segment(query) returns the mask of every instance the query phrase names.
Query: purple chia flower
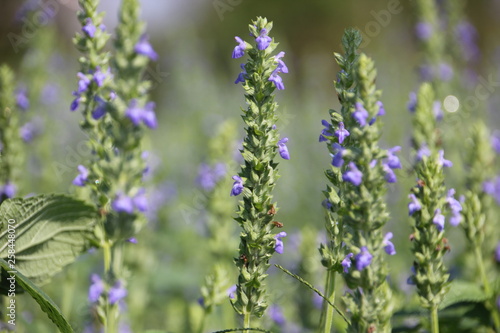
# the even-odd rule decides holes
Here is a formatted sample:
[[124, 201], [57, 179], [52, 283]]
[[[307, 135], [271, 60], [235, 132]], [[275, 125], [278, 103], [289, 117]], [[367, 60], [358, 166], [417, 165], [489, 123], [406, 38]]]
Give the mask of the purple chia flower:
[[410, 92], [409, 96], [409, 100], [407, 104], [407, 107], [410, 112], [415, 112], [417, 104], [417, 96], [415, 92]]
[[241, 39], [240, 37], [236, 36], [235, 35], [235, 40], [239, 43], [234, 49], [232, 54], [232, 58], [235, 59], [243, 57], [245, 53], [246, 47], [246, 42]]
[[113, 201], [111, 205], [113, 209], [114, 210], [119, 213], [122, 212], [129, 214], [132, 214], [134, 210], [134, 206], [133, 199], [123, 194], [118, 194], [114, 201]]
[[345, 172], [343, 175], [343, 180], [351, 183], [356, 186], [358, 186], [361, 184], [363, 175], [361, 171], [357, 168], [354, 162], [350, 162], [349, 164], [349, 168], [350, 170]]
[[447, 202], [452, 212], [457, 213], [461, 211], [462, 209], [461, 203], [457, 200], [454, 198], [455, 192], [455, 191], [453, 188], [449, 190], [447, 194]]
[[393, 238], [393, 234], [392, 232], [388, 232], [384, 237], [383, 242], [385, 252], [390, 255], [395, 255], [396, 253], [395, 247], [393, 243], [389, 240]]
[[230, 196], [236, 196], [242, 193], [244, 187], [243, 185], [243, 181], [238, 175], [232, 177], [232, 178], [234, 181]]
[[500, 133], [494, 133], [491, 137], [491, 144], [496, 153], [500, 154]]
[[87, 180], [89, 173], [89, 171], [82, 165], [78, 165], [77, 170], [78, 168], [79, 173], [73, 181], [72, 183], [77, 186], [84, 187]]
[[55, 103], [58, 101], [60, 88], [58, 85], [51, 83], [47, 83], [43, 88], [41, 94], [41, 102], [46, 105], [50, 105]]
[[93, 110], [91, 114], [93, 119], [97, 120], [104, 116], [106, 112], [107, 105], [105, 100], [104, 100], [100, 97], [96, 95], [94, 99], [95, 100], [97, 104], [95, 109]]
[[371, 262], [373, 257], [368, 250], [367, 246], [363, 246], [360, 253], [356, 255], [355, 259], [356, 263], [356, 270], [361, 271], [370, 265]]
[[420, 76], [422, 80], [428, 82], [433, 80], [435, 76], [435, 71], [433, 67], [429, 65], [423, 64], [425, 65], [421, 65], [419, 69]]
[[108, 293], [108, 300], [110, 304], [114, 304], [118, 302], [127, 296], [128, 293], [126, 289], [121, 281], [117, 281], [110, 289]]
[[386, 164], [392, 169], [401, 169], [402, 167], [399, 157], [394, 154], [398, 152], [402, 149], [401, 148], [400, 146], [396, 146], [387, 150], [387, 155]]
[[240, 72], [237, 78], [234, 83], [236, 84], [242, 82], [240, 83], [244, 83], [245, 82], [247, 73], [245, 68], [245, 64], [241, 64], [240, 66], [242, 70], [242, 72]]
[[470, 61], [474, 62], [478, 60], [480, 55], [480, 51], [477, 44], [477, 31], [473, 25], [466, 21], [463, 21], [457, 25], [455, 30], [456, 36], [459, 41], [461, 45], [462, 53], [466, 61]]
[[133, 204], [136, 209], [141, 212], [146, 212], [148, 209], [148, 200], [146, 196], [146, 192], [144, 188], [140, 188], [136, 194], [132, 199]]
[[70, 111], [74, 111], [79, 108], [79, 104], [82, 98], [81, 97], [77, 92], [73, 92], [73, 96], [77, 96], [76, 97], [72, 102], [70, 106]]
[[324, 199], [322, 202], [322, 206], [326, 209], [330, 210], [333, 207], [331, 202], [327, 199]]
[[138, 126], [141, 121], [147, 126], [152, 129], [155, 129], [157, 126], [157, 122], [155, 112], [154, 113], [155, 103], [151, 102], [146, 103], [145, 107], [143, 108], [137, 106], [138, 102], [135, 98], [129, 104], [129, 106], [126, 111], [125, 114], [131, 121], [134, 125]]
[[108, 68], [108, 73], [103, 72], [99, 66], [95, 72], [94, 71], [93, 79], [97, 85], [99, 87], [103, 86], [105, 80], [108, 76], [109, 70]]
[[230, 299], [234, 299], [235, 298], [235, 294], [237, 290], [237, 286], [235, 285], [233, 285], [227, 289], [226, 292], [228, 296]]
[[269, 315], [273, 322], [277, 325], [281, 327], [282, 327], [286, 324], [286, 320], [283, 314], [281, 307], [280, 307], [277, 305], [271, 305], [269, 309]]
[[91, 79], [84, 74], [80, 72], [78, 72], [77, 75], [79, 79], [77, 93], [80, 94], [81, 94], [87, 91], [89, 86], [91, 83]]
[[414, 194], [413, 193], [408, 195], [408, 198], [412, 200], [411, 201], [408, 205], [409, 215], [413, 215], [416, 211], [420, 211], [422, 207], [420, 203]]
[[441, 150], [437, 153], [439, 153], [439, 164], [444, 167], [452, 167], [453, 165], [454, 164], [450, 161], [445, 159], [444, 156], [444, 152], [445, 151]]
[[435, 213], [433, 219], [433, 224], [435, 224], [439, 232], [443, 231], [444, 227], [445, 220], [445, 216], [441, 214], [441, 208], [440, 210], [439, 208], [435, 210]]
[[275, 241], [275, 251], [280, 254], [283, 254], [284, 249], [284, 245], [282, 240], [280, 239], [287, 236], [287, 233], [285, 232], [281, 232], [274, 236]]
[[269, 81], [273, 82], [278, 90], [283, 90], [285, 89], [284, 84], [281, 77], [277, 74], [279, 73], [275, 71], [273, 71], [269, 78]]
[[335, 136], [337, 136], [339, 142], [341, 145], [344, 141], [346, 137], [350, 135], [350, 132], [344, 128], [344, 124], [343, 122], [339, 122], [339, 129], [335, 131]]
[[343, 153], [345, 149], [343, 147], [336, 143], [335, 142], [332, 146], [337, 152], [336, 154], [332, 156], [332, 163], [331, 161], [332, 166], [338, 167], [340, 168], [343, 164], [344, 162], [343, 157]]
[[367, 118], [369, 117], [369, 113], [368, 112], [360, 102], [356, 102], [355, 105], [355, 110], [352, 114], [353, 118], [357, 121], [360, 126], [363, 127], [367, 124]]
[[319, 137], [319, 142], [323, 142], [327, 141], [326, 135], [327, 136], [332, 136], [332, 135], [329, 131], [331, 126], [330, 123], [325, 120], [322, 120], [322, 124], [325, 128], [322, 131]]
[[415, 27], [415, 31], [416, 35], [419, 39], [424, 41], [429, 39], [431, 37], [433, 33], [433, 29], [432, 25], [428, 22], [418, 22]]
[[439, 121], [443, 119], [444, 115], [444, 113], [441, 107], [441, 102], [439, 101], [434, 101], [433, 106], [433, 113], [436, 119], [437, 120]]
[[126, 240], [126, 241], [131, 243], [136, 244], [138, 243], [137, 239], [134, 237], [132, 237]]
[[32, 121], [25, 123], [19, 130], [20, 137], [22, 138], [25, 143], [29, 143], [33, 141], [33, 139], [41, 133], [41, 118], [38, 118], [38, 120], [35, 119]]
[[267, 34], [268, 33], [266, 29], [265, 28], [260, 31], [260, 35], [256, 38], [257, 48], [260, 50], [265, 50], [270, 44], [272, 40]]
[[7, 198], [13, 198], [15, 195], [17, 191], [17, 187], [12, 183], [13, 182], [7, 181], [3, 187], [1, 189], [1, 196], [3, 196]]
[[383, 169], [385, 173], [385, 180], [389, 183], [395, 183], [397, 182], [397, 178], [393, 170], [386, 164], [382, 164]]
[[289, 139], [286, 137], [278, 141], [278, 147], [279, 153], [282, 158], [286, 160], [289, 160], [290, 158], [289, 152], [287, 147], [286, 144], [287, 143]]
[[82, 31], [91, 38], [94, 38], [96, 30], [96, 26], [93, 23], [91, 19], [92, 18], [86, 18], [85, 22], [86, 24], [82, 27]]
[[418, 150], [417, 152], [417, 156], [416, 157], [417, 161], [421, 161], [422, 160], [424, 156], [429, 157], [431, 154], [431, 152], [427, 145], [423, 144]]
[[149, 37], [147, 34], [143, 34], [140, 38], [136, 45], [134, 47], [134, 51], [138, 54], [145, 56], [154, 61], [158, 60], [158, 55], [154, 50], [150, 43], [149, 42]]
[[279, 73], [288, 73], [288, 69], [286, 65], [281, 59], [285, 54], [285, 52], [281, 51], [275, 57], [275, 61], [279, 62], [278, 63], [276, 70]]
[[28, 96], [27, 89], [23, 87], [21, 88], [19, 88], [16, 92], [16, 105], [23, 111], [25, 111], [29, 108], [30, 104]]
[[104, 283], [101, 279], [97, 274], [92, 274], [90, 280], [91, 278], [91, 284], [89, 288], [88, 297], [89, 303], [93, 303], [97, 302], [99, 298], [104, 291], [105, 288]]
[[343, 272], [346, 273], [348, 273], [349, 269], [351, 266], [352, 262], [351, 261], [352, 256], [353, 258], [353, 253], [348, 253], [345, 258], [342, 260], [341, 264], [343, 268]]
[[226, 171], [225, 165], [222, 163], [217, 164], [214, 168], [210, 167], [207, 163], [202, 163], [199, 168], [198, 175], [196, 182], [203, 190], [207, 191], [211, 191], [220, 180], [225, 175]]
[[371, 125], [376, 122], [377, 117], [382, 116], [386, 114], [384, 106], [382, 102], [381, 101], [377, 101], [376, 104], [379, 108], [379, 112], [378, 110], [376, 117], [374, 117], [370, 120], [369, 125]]
[[440, 63], [438, 68], [439, 72], [439, 75], [440, 79], [446, 82], [451, 80], [453, 77], [454, 73], [452, 68], [449, 64], [445, 63]]

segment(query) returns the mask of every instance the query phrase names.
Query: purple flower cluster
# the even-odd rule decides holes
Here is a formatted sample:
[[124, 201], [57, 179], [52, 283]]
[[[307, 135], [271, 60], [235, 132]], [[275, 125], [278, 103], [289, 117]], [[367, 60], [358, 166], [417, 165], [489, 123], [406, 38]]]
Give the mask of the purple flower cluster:
[[132, 99], [130, 102], [125, 114], [131, 121], [136, 127], [142, 122], [147, 126], [152, 129], [156, 128], [158, 124], [157, 123], [156, 115], [154, 111], [156, 104], [153, 102], [149, 102], [143, 107], [139, 107], [137, 99]]
[[278, 75], [281, 73], [288, 73], [288, 69], [284, 62], [280, 59], [285, 55], [285, 52], [280, 52], [279, 54], [275, 56], [275, 60], [278, 64], [276, 68], [271, 74], [269, 80], [269, 81], [273, 82], [278, 90], [283, 90], [285, 89], [281, 76]]
[[345, 258], [342, 260], [341, 264], [343, 268], [343, 272], [346, 273], [348, 273], [349, 269], [350, 268], [352, 263], [351, 258], [353, 257], [353, 253], [348, 253]]
[[[82, 27], [82, 31], [84, 32], [84, 34], [91, 38], [94, 38], [97, 31], [97, 27], [93, 23], [91, 18], [86, 18], [85, 23], [86, 24]], [[106, 30], [106, 26], [103, 24], [102, 23], [99, 27], [99, 28], [101, 31], [105, 31]]]
[[460, 213], [462, 210], [462, 206], [460, 202], [454, 198], [455, 192], [453, 188], [448, 191], [446, 200], [449, 207], [451, 211], [452, 216], [451, 216], [449, 221], [452, 226], [456, 226], [460, 223], [462, 218]]
[[133, 197], [130, 197], [121, 193], [116, 196], [111, 205], [112, 208], [117, 212], [121, 212], [129, 214], [132, 214], [136, 208], [139, 212], [146, 212], [148, 209], [148, 201], [145, 193], [145, 189], [141, 187]]
[[2, 186], [0, 186], [0, 200], [2, 197], [9, 198], [13, 198], [15, 195], [17, 191], [17, 188], [12, 182], [8, 181]]
[[422, 207], [421, 204], [414, 194], [412, 193], [413, 194], [409, 194], [408, 198], [412, 200], [411, 201], [408, 205], [409, 215], [413, 215], [416, 211], [420, 211]]
[[498, 176], [494, 178], [494, 179], [486, 181], [483, 184], [483, 191], [493, 197], [500, 206], [500, 176]]
[[16, 96], [16, 104], [20, 110], [25, 111], [29, 108], [30, 104], [30, 101], [29, 101], [27, 89], [25, 87], [21, 87], [16, 90], [15, 98]]
[[[105, 285], [101, 278], [96, 274], [91, 274], [91, 284], [89, 288], [88, 297], [89, 302], [93, 303], [97, 302], [100, 296], [104, 293], [105, 289]], [[110, 304], [115, 304], [127, 296], [127, 291], [122, 282], [118, 281], [109, 289], [108, 296], [108, 300]]]
[[352, 116], [358, 123], [361, 127], [363, 127], [367, 124], [367, 120], [369, 116], [368, 112], [360, 102], [356, 102], [355, 105], [355, 110], [352, 114]]
[[442, 213], [441, 215], [441, 209], [437, 208], [435, 211], [433, 219], [433, 224], [435, 224], [437, 228], [440, 232], [444, 230], [445, 217]]
[[79, 173], [75, 178], [72, 183], [77, 186], [83, 187], [88, 179], [89, 173], [88, 169], [87, 169], [82, 165], [78, 165], [77, 170], [78, 168]]
[[39, 117], [34, 117], [32, 120], [24, 124], [19, 130], [20, 137], [22, 138], [25, 143], [29, 143], [33, 141], [36, 137], [42, 133], [43, 129], [43, 119]]
[[223, 163], [218, 163], [213, 167], [203, 162], [199, 167], [198, 176], [196, 180], [197, 185], [201, 187], [204, 191], [211, 191], [221, 179], [225, 176], [226, 172], [226, 165]]
[[395, 247], [393, 243], [389, 240], [393, 238], [393, 234], [392, 232], [388, 232], [384, 237], [383, 242], [385, 252], [390, 255], [395, 255], [396, 253]]
[[259, 35], [256, 39], [257, 46], [260, 51], [265, 50], [269, 46], [272, 41], [272, 39], [268, 36], [268, 32], [265, 28], [261, 30]]
[[97, 87], [102, 87], [104, 84], [106, 79], [112, 77], [109, 69], [105, 72], [102, 71], [99, 66], [94, 72], [89, 74], [77, 73], [79, 79], [78, 86], [78, 90], [73, 92], [73, 96], [76, 98], [72, 101], [70, 108], [71, 111], [75, 111], [79, 106], [79, 104], [82, 99], [82, 95], [86, 93], [93, 82], [95, 83]]
[[139, 40], [134, 47], [134, 51], [138, 54], [145, 56], [154, 61], [158, 60], [158, 55], [153, 48], [149, 42], [149, 37], [147, 34], [143, 34], [140, 38]]
[[361, 184], [363, 175], [361, 171], [357, 168], [354, 162], [349, 162], [349, 171], [346, 171], [343, 175], [343, 181], [346, 181], [351, 183], [356, 186], [358, 186]]
[[290, 158], [289, 152], [287, 147], [286, 144], [287, 143], [289, 139], [286, 137], [280, 140], [279, 140], [277, 145], [278, 147], [279, 153], [282, 158], [286, 160], [289, 160]]
[[274, 236], [275, 242], [275, 251], [280, 254], [283, 254], [284, 249], [284, 245], [282, 240], [280, 239], [287, 236], [287, 233], [285, 232], [281, 232]]
[[382, 162], [382, 166], [385, 173], [385, 178], [388, 183], [395, 183], [397, 180], [396, 176], [393, 170], [396, 169], [401, 169], [402, 167], [401, 163], [398, 156], [395, 155], [395, 153], [400, 151], [402, 147], [398, 146], [396, 146], [392, 148], [387, 150], [387, 158], [385, 158]]
[[234, 181], [230, 195], [231, 196], [236, 196], [242, 193], [244, 187], [242, 178], [236, 175], [231, 178], [234, 180]]
[[370, 265], [373, 258], [373, 255], [369, 252], [367, 247], [366, 246], [362, 246], [361, 248], [361, 252], [360, 253], [356, 255], [355, 259], [356, 263], [356, 270], [361, 271]]

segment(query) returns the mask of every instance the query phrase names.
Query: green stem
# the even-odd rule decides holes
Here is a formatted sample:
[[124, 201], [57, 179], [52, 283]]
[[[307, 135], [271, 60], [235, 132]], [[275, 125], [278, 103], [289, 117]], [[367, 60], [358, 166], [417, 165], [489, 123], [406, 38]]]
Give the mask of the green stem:
[[250, 328], [251, 316], [251, 314], [249, 313], [245, 313], [244, 316], [244, 323], [243, 328]]
[[437, 306], [433, 306], [435, 307], [431, 308], [431, 333], [439, 333], [439, 327], [438, 312], [438, 308]]
[[198, 329], [198, 333], [202, 333], [205, 325], [205, 323], [207, 316], [207, 311], [205, 310], [204, 309], [202, 317], [200, 321]]
[[335, 299], [335, 272], [329, 269], [327, 273], [327, 278], [325, 291], [325, 295], [329, 302], [325, 302], [325, 305], [323, 309], [324, 313], [322, 316], [324, 319], [323, 333], [330, 333], [332, 325], [333, 319], [334, 309], [330, 307], [328, 303], [334, 303]]
[[498, 312], [494, 303], [494, 301], [492, 305], [491, 294], [492, 296], [491, 289], [489, 282], [487, 278], [486, 272], [483, 261], [481, 250], [479, 246], [475, 246], [475, 254], [476, 260], [481, 278], [484, 290], [486, 294], [489, 298], [486, 302], [486, 306], [490, 311], [494, 324], [496, 332], [500, 332], [500, 317]]

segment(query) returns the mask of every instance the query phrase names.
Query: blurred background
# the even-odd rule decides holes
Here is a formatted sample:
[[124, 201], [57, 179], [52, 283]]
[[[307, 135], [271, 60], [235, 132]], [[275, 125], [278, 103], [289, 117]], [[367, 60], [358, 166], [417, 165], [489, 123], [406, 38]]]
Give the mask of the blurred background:
[[[138, 237], [139, 242], [129, 253], [131, 263], [127, 322], [134, 333], [156, 328], [174, 332], [187, 332], [193, 329], [188, 322], [199, 315], [200, 287], [213, 264], [205, 249], [208, 245], [205, 210], [206, 194], [196, 181], [200, 164], [209, 161], [207, 142], [217, 134], [221, 123], [236, 129], [233, 140], [234, 161], [238, 161], [237, 143], [244, 137], [240, 109], [245, 107], [242, 87], [233, 83], [240, 71], [241, 59], [230, 59], [236, 35], [248, 40], [248, 23], [257, 16], [264, 16], [275, 23], [270, 35], [280, 43], [278, 50], [284, 51], [289, 73], [283, 75], [285, 90], [276, 92], [280, 118], [278, 125], [281, 135], [289, 137], [290, 161], [280, 161], [281, 176], [275, 191], [279, 209], [278, 216], [289, 236], [285, 241], [285, 254], [275, 256], [271, 262], [294, 268], [298, 260], [292, 246], [306, 254], [299, 261], [310, 270], [312, 282], [322, 286], [323, 274], [317, 249], [322, 238], [324, 214], [321, 204], [326, 182], [323, 171], [330, 166], [330, 157], [324, 144], [317, 143], [322, 119], [328, 118], [328, 109], [337, 109], [339, 105], [333, 86], [337, 69], [332, 52], [342, 52], [340, 41], [345, 27], [357, 27], [365, 38], [361, 50], [374, 59], [378, 70], [377, 87], [383, 91], [382, 98], [386, 110], [382, 140], [382, 147], [403, 146], [401, 155], [405, 169], [398, 173], [399, 183], [387, 187], [391, 216], [387, 229], [393, 231], [398, 255], [388, 259], [391, 267], [391, 283], [398, 289], [405, 290], [411, 262], [408, 237], [410, 229], [406, 206], [408, 192], [415, 179], [409, 174], [411, 118], [406, 107], [409, 93], [418, 88], [423, 57], [415, 31], [417, 21], [414, 1], [382, 0], [323, 0], [301, 1], [271, 0], [142, 0], [142, 17], [146, 21], [151, 43], [160, 56], [159, 61], [150, 64], [146, 76], [153, 84], [150, 97], [157, 105], [158, 129], [147, 134], [146, 147], [150, 152], [151, 175], [148, 180], [150, 200], [155, 204], [149, 224]], [[77, 0], [51, 0], [37, 1], [1, 0], [0, 29], [0, 61], [13, 67], [17, 74], [18, 90], [37, 91], [38, 99], [30, 101], [23, 121], [37, 123], [37, 136], [25, 144], [29, 157], [23, 194], [75, 191], [70, 184], [76, 173], [76, 166], [84, 162], [89, 155], [84, 136], [78, 125], [82, 115], [68, 111], [77, 82], [79, 54], [72, 44], [72, 38], [81, 28], [76, 18]], [[500, 1], [496, 0], [468, 1], [464, 17], [476, 30], [476, 41], [480, 56], [468, 63], [468, 70], [454, 67], [453, 82], [469, 87], [454, 93], [452, 84], [449, 93], [457, 96], [460, 102], [477, 95], [476, 88], [490, 81], [487, 98], [481, 98], [472, 115], [486, 119], [492, 129], [499, 128], [500, 76]], [[90, 274], [100, 270], [100, 255], [88, 254], [44, 288], [69, 315], [72, 323], [82, 331], [92, 315], [86, 297]], [[313, 304], [313, 295], [275, 269], [270, 270], [271, 303], [283, 306], [287, 319], [302, 311], [286, 306], [298, 292], [304, 292]], [[26, 296], [23, 324], [27, 332], [52, 332], [52, 326], [41, 314], [34, 303]], [[117, 22], [119, 0], [101, 0], [101, 10], [106, 11], [105, 24], [111, 34]], [[453, 250], [448, 257], [453, 272], [453, 258], [461, 254], [462, 233], [452, 229], [450, 238]], [[227, 240], [229, 264], [237, 252], [237, 223], [229, 219], [234, 237]], [[236, 210], [236, 200], [229, 197], [232, 175], [236, 173], [238, 162], [232, 162], [224, 179], [228, 201]], [[238, 326], [234, 318], [223, 321], [218, 319], [207, 322], [207, 331]], [[307, 323], [302, 319], [297, 332], [307, 332]], [[228, 275], [235, 284], [237, 275], [234, 268]], [[454, 114], [460, 115], [464, 108], [461, 103]], [[457, 180], [458, 174], [450, 179], [451, 186]]]

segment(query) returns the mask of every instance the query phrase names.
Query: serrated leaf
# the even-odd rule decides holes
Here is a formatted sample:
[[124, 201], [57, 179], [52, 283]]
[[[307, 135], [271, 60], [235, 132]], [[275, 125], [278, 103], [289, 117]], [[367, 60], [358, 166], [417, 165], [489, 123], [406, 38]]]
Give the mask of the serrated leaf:
[[15, 276], [16, 283], [32, 296], [35, 301], [39, 304], [41, 308], [54, 323], [59, 329], [61, 333], [73, 333], [74, 331], [69, 323], [62, 314], [61, 310], [58, 307], [46, 294], [31, 281], [29, 279], [19, 272], [12, 273], [8, 263], [4, 260], [0, 258], [0, 267], [11, 274]]
[[452, 305], [463, 302], [470, 302], [481, 303], [485, 301], [488, 297], [479, 285], [475, 283], [464, 281], [458, 280], [454, 280], [451, 284], [450, 289], [444, 298], [442, 303], [440, 304], [439, 309], [440, 310], [444, 309]]
[[[66, 195], [51, 195], [35, 196], [25, 199], [17, 198], [4, 201], [0, 207], [0, 214], [3, 218], [0, 230], [0, 258], [8, 261], [9, 249], [15, 248], [15, 262], [8, 262], [14, 265], [16, 270], [21, 272], [25, 276], [38, 285], [44, 284], [65, 266], [73, 262], [77, 256], [89, 248], [89, 240], [93, 235], [93, 227], [97, 216], [95, 208], [81, 201]], [[9, 244], [9, 235], [15, 235], [15, 241]], [[11, 229], [15, 227], [15, 233]], [[14, 220], [13, 224], [8, 222]]]

